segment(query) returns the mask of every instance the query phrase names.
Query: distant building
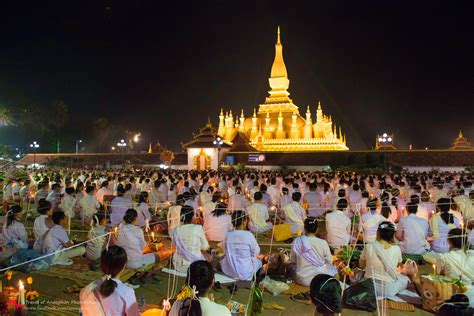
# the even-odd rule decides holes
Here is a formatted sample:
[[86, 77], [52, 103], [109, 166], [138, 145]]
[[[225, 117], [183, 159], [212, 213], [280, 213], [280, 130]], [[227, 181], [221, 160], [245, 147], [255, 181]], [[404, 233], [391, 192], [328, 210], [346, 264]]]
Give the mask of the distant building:
[[473, 150], [474, 148], [471, 144], [466, 137], [464, 137], [461, 130], [460, 130], [457, 138], [454, 140], [450, 149], [455, 150]]
[[219, 136], [209, 120], [204, 127], [200, 129], [198, 134], [193, 134], [193, 140], [181, 145], [187, 152], [188, 169], [201, 170], [214, 169], [218, 169], [220, 157], [233, 146], [223, 139], [222, 144], [217, 144], [213, 143], [218, 139]]

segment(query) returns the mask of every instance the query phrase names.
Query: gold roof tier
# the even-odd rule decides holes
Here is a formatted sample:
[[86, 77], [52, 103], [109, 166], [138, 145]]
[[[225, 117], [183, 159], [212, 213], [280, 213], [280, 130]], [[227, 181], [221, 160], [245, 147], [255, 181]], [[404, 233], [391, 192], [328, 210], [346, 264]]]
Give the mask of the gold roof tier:
[[248, 139], [248, 145], [259, 151], [314, 151], [347, 150], [346, 141], [341, 128], [337, 129], [330, 116], [325, 116], [319, 101], [316, 111], [315, 120], [312, 119], [310, 106], [308, 106], [304, 118], [299, 112], [298, 108], [289, 97], [289, 81], [283, 57], [283, 49], [280, 37], [280, 31], [278, 27], [275, 49], [275, 56], [270, 73], [269, 83], [270, 87], [269, 95], [263, 104], [259, 104], [258, 111], [254, 110], [251, 116], [245, 116], [243, 110], [238, 111], [220, 109], [219, 124], [217, 133], [231, 144], [237, 137], [241, 143], [243, 139]]

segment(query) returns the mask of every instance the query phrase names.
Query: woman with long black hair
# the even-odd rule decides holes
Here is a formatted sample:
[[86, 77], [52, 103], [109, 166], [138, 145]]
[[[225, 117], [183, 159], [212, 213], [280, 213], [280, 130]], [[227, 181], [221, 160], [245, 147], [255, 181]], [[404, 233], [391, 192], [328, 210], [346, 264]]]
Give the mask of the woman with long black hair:
[[211, 290], [214, 284], [214, 270], [210, 263], [204, 260], [200, 260], [192, 263], [189, 267], [187, 279], [187, 283], [181, 292], [178, 296], [178, 300], [172, 306], [169, 316], [230, 316], [231, 314], [227, 307], [213, 302], [213, 297]]

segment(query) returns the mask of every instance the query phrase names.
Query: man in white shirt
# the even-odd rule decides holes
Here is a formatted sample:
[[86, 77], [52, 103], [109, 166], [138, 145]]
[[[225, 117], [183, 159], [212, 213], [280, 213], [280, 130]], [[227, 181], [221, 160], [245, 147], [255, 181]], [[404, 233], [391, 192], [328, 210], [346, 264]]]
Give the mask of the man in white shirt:
[[306, 212], [300, 204], [301, 194], [300, 192], [294, 192], [292, 195], [293, 202], [286, 205], [283, 209], [285, 216], [285, 223], [290, 224], [291, 228], [291, 233], [297, 235], [298, 231], [303, 232], [304, 228], [304, 221], [306, 218]]
[[94, 214], [100, 209], [100, 205], [95, 195], [95, 187], [91, 185], [86, 187], [86, 195], [81, 199], [79, 203], [81, 207], [82, 210], [81, 217], [84, 223], [90, 223]]
[[418, 205], [412, 202], [411, 202], [406, 205], [408, 216], [401, 218], [396, 234], [396, 238], [400, 241], [399, 245], [402, 253], [421, 255], [431, 248], [427, 240], [426, 240], [429, 234], [430, 228], [427, 220], [421, 217], [417, 216]]
[[350, 242], [351, 234], [351, 221], [347, 215], [344, 212], [348, 205], [348, 204], [346, 199], [340, 199], [338, 202], [337, 207], [334, 211], [330, 212], [326, 215], [326, 220], [327, 240], [329, 245], [334, 248], [338, 248], [348, 244]]
[[117, 197], [114, 198], [111, 203], [111, 214], [110, 216], [111, 220], [111, 224], [115, 226], [122, 222], [124, 216], [126, 211], [130, 208], [132, 208], [130, 201], [124, 198], [125, 190], [121, 184], [117, 188]]
[[262, 233], [272, 229], [273, 226], [272, 223], [267, 222], [269, 219], [269, 215], [267, 206], [262, 202], [262, 196], [261, 192], [256, 192], [254, 195], [254, 203], [247, 207], [247, 211], [249, 216], [249, 230], [253, 232]]
[[317, 184], [313, 182], [314, 183], [310, 183], [309, 188], [309, 192], [305, 193], [303, 199], [303, 203], [308, 205], [308, 216], [317, 218], [317, 217], [321, 216], [324, 212], [325, 211], [322, 206], [322, 199], [320, 194], [316, 192], [317, 186]]
[[277, 188], [276, 184], [276, 180], [277, 179], [273, 178], [270, 180], [270, 184], [272, 184], [268, 187], [267, 191], [271, 198], [272, 205], [277, 205], [278, 203], [279, 198], [280, 194], [280, 190]]
[[46, 198], [46, 200], [50, 202], [53, 210], [60, 204], [60, 197], [61, 187], [59, 183], [54, 183], [51, 188], [52, 189], [48, 194]]

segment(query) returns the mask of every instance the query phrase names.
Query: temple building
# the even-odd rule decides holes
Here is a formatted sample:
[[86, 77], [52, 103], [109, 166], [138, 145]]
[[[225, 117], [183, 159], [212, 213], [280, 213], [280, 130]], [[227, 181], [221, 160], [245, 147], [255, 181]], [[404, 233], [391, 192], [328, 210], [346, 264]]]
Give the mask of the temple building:
[[455, 139], [450, 148], [450, 149], [455, 150], [473, 150], [474, 148], [469, 141], [462, 133], [462, 131], [459, 131], [458, 137]]
[[280, 31], [278, 27], [275, 49], [275, 56], [271, 70], [269, 81], [270, 89], [269, 94], [264, 103], [259, 105], [258, 110], [254, 110], [250, 117], [244, 115], [243, 109], [240, 114], [222, 109], [219, 116], [219, 123], [217, 133], [228, 143], [232, 145], [237, 136], [239, 140], [248, 139], [249, 145], [257, 151], [266, 152], [330, 151], [348, 150], [346, 143], [346, 138], [341, 128], [337, 129], [330, 116], [325, 115], [319, 102], [316, 111], [315, 121], [313, 121], [310, 105], [306, 110], [305, 117], [301, 116], [299, 109], [293, 102], [288, 91], [290, 83], [283, 57], [283, 48], [280, 37]]

